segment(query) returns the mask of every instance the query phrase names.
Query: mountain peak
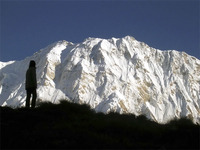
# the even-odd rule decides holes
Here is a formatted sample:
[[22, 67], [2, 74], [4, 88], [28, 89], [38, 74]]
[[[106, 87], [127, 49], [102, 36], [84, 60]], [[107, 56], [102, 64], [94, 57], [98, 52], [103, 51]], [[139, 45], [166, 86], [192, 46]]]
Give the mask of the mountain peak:
[[144, 114], [149, 118], [160, 123], [165, 123], [172, 119], [186, 116], [192, 119], [196, 123], [200, 123], [200, 60], [185, 53], [172, 50], [166, 51], [155, 49], [142, 42], [137, 41], [134, 37], [127, 36], [123, 38], [100, 39], [102, 38], [88, 38], [81, 43], [74, 44], [65, 40], [56, 42], [39, 51], [32, 56], [18, 62], [6, 63], [0, 63], [1, 68], [0, 77], [0, 105], [19, 106], [23, 106], [25, 102], [26, 94], [24, 85], [25, 81], [25, 73], [30, 60], [35, 60], [37, 68], [38, 94], [38, 99], [43, 100], [47, 100], [55, 103], [62, 99], [69, 99], [77, 103], [85, 103], [89, 105], [98, 112], [102, 112], [107, 113], [111, 111], [115, 111], [121, 113], [132, 113], [136, 115]]

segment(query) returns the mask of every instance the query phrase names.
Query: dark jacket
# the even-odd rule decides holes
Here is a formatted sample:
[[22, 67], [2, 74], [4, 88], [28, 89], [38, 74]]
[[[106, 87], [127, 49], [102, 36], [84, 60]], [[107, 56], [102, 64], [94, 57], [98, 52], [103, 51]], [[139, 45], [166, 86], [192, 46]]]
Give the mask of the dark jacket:
[[37, 87], [36, 72], [36, 68], [34, 67], [29, 67], [29, 68], [26, 73], [26, 84], [25, 82], [26, 86], [25, 88], [26, 90], [29, 89], [36, 89]]

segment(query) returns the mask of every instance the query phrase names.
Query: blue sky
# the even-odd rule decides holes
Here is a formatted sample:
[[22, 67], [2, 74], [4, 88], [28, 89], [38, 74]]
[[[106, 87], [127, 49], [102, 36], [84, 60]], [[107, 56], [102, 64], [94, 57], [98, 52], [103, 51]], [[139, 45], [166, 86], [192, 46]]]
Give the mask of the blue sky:
[[61, 40], [66, 40], [74, 43], [78, 43], [89, 37], [108, 38], [114, 37], [119, 38], [129, 35], [134, 37], [138, 40], [144, 42], [150, 46], [162, 50], [173, 50], [184, 51], [187, 53], [200, 59], [200, 0], [107, 0], [78, 0], [29, 0], [0, 0], [0, 61], [21, 60], [28, 56], [29, 56], [52, 43]]

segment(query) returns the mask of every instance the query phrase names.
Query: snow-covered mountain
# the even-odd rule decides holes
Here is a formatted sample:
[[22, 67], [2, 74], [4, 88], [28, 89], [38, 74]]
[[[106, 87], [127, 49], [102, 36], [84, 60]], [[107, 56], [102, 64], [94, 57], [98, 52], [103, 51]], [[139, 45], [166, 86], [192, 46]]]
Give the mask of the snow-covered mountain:
[[138, 41], [132, 37], [128, 36], [122, 38], [103, 39], [97, 38], [87, 38], [84, 42], [76, 44], [65, 41], [60, 41], [52, 44], [41, 50], [30, 57], [28, 57], [21, 61], [0, 62], [0, 106], [21, 106], [25, 105], [26, 92], [25, 89], [25, 74], [30, 60], [35, 60], [37, 68], [38, 94], [38, 100], [48, 100], [56, 103], [61, 99], [69, 99], [75, 102], [88, 104], [98, 112], [102, 112], [106, 113], [110, 111], [116, 111], [120, 113], [132, 113], [136, 115], [144, 114], [149, 118], [160, 123], [165, 123], [172, 119], [186, 116], [192, 119], [194, 123], [200, 123], [200, 60], [183, 52], [179, 52], [174, 50], [163, 51], [156, 49], [150, 47], [144, 43]]

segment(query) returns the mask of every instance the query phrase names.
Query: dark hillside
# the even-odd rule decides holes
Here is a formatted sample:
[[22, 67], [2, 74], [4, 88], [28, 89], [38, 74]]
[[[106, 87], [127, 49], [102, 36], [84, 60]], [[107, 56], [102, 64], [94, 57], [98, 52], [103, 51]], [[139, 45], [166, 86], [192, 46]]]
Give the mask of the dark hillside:
[[126, 148], [151, 149], [199, 149], [199, 136], [200, 126], [194, 124], [189, 120], [184, 118], [179, 120], [174, 120], [164, 126], [148, 120], [143, 116], [136, 117], [133, 115], [120, 115], [116, 113], [112, 113], [105, 115], [102, 113], [95, 113], [89, 106], [72, 103], [65, 101], [61, 101], [60, 104], [45, 103], [41, 103], [40, 106], [34, 109], [30, 109], [22, 108], [14, 109], [7, 107], [0, 107], [1, 115], [1, 149], [42, 149], [77, 148], [118, 148], [122, 149]]

